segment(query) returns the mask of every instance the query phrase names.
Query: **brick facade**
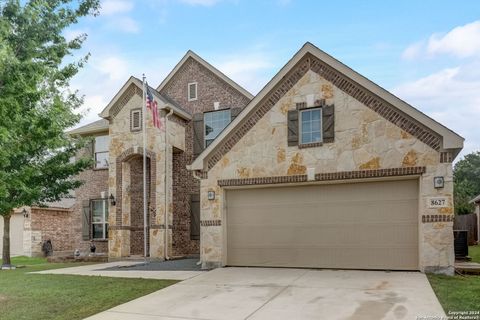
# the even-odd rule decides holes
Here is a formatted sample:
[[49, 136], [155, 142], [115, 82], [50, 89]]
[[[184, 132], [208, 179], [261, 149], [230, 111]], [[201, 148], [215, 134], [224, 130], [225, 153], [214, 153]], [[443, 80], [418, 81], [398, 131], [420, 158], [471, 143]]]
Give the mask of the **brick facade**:
[[42, 254], [41, 247], [44, 241], [51, 240], [54, 252], [69, 251], [73, 253], [76, 244], [70, 240], [74, 237], [74, 230], [72, 220], [74, 219], [75, 213], [68, 209], [54, 208], [32, 208], [30, 215], [30, 227], [33, 232], [39, 232], [39, 238], [32, 242], [32, 252], [36, 255]]
[[[159, 93], [174, 101], [192, 114], [214, 111], [214, 102], [219, 102], [220, 109], [229, 108], [244, 108], [250, 100], [241, 93], [226, 83], [209, 70], [190, 57]], [[183, 122], [179, 120], [173, 120], [185, 126], [185, 152], [173, 152], [173, 228], [172, 245], [173, 255], [199, 254], [199, 240], [192, 240], [190, 236], [190, 195], [199, 193], [199, 181], [193, 177], [192, 173], [185, 168], [193, 161], [193, 122]], [[188, 85], [192, 82], [196, 82], [198, 99], [193, 101], [188, 101], [187, 95]]]
[[[82, 253], [89, 252], [90, 244], [89, 240], [85, 241], [82, 237], [82, 216], [83, 204], [85, 201], [89, 201], [93, 199], [101, 199], [101, 192], [105, 192], [105, 195], [108, 196], [108, 169], [95, 169], [91, 168], [80, 173], [78, 179], [84, 181], [84, 184], [79, 188], [75, 190], [75, 204], [72, 209], [72, 218], [71, 222], [72, 228], [72, 235], [71, 239], [73, 250], [79, 249]], [[94, 243], [97, 249], [96, 253], [108, 253], [108, 240], [96, 240]], [[78, 156], [90, 156], [89, 150], [85, 149]]]

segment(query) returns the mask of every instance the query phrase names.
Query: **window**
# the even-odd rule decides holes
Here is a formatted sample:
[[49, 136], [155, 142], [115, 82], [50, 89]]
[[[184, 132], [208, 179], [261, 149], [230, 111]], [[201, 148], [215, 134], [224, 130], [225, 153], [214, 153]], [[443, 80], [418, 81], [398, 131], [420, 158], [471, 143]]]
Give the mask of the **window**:
[[208, 147], [210, 144], [219, 134], [231, 121], [231, 114], [230, 109], [226, 109], [228, 110], [223, 110], [205, 113], [204, 116], [204, 129], [205, 129], [204, 133], [205, 147]]
[[188, 101], [192, 101], [197, 100], [197, 83], [195, 82], [188, 84]]
[[130, 119], [130, 127], [131, 131], [138, 131], [142, 129], [142, 114], [141, 109], [133, 109], [135, 110], [131, 110]]
[[107, 199], [101, 199], [97, 200], [91, 200], [92, 216], [92, 239], [108, 239], [108, 204]]
[[300, 111], [301, 121], [300, 120], [301, 144], [308, 144], [313, 143], [322, 142], [322, 112], [321, 108], [316, 108], [314, 109], [308, 109]]
[[99, 136], [95, 137], [94, 155], [95, 167], [97, 169], [108, 168], [109, 149], [110, 137], [107, 135], [103, 136]]

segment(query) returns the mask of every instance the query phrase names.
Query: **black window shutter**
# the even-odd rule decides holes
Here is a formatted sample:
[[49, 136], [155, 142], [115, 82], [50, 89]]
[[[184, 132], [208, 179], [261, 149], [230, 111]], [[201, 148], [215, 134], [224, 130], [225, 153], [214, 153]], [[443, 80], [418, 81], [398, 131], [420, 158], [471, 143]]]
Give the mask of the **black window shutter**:
[[288, 111], [288, 121], [287, 119], [288, 125], [288, 146], [294, 146], [298, 145], [299, 137], [298, 112], [299, 113], [297, 110], [291, 110], [293, 111]]
[[238, 115], [242, 110], [242, 108], [234, 107], [235, 108], [231, 108], [231, 121], [233, 121]]
[[89, 200], [85, 200], [83, 201], [82, 202], [82, 238], [85, 242], [86, 241], [90, 240], [90, 231], [91, 227], [90, 216], [91, 218], [90, 209], [90, 202]]
[[322, 114], [323, 136], [323, 141], [326, 142], [333, 142], [334, 140], [334, 105], [329, 105], [322, 108]]
[[200, 238], [200, 195], [198, 194], [191, 194], [190, 203], [190, 238], [193, 240], [199, 240]]
[[203, 150], [204, 148], [204, 126], [203, 113], [194, 114], [193, 119], [193, 155], [195, 159]]

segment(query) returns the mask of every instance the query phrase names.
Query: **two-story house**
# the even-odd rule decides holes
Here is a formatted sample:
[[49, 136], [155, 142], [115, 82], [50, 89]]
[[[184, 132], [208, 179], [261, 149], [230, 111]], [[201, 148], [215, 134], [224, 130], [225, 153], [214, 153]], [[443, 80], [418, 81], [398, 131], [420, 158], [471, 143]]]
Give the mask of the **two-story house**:
[[[87, 249], [90, 239], [113, 259], [143, 254], [146, 241], [149, 257], [161, 259], [199, 253], [203, 267], [248, 266], [412, 270], [453, 273], [453, 185], [452, 162], [463, 147], [463, 138], [314, 46], [307, 42], [255, 97], [192, 52], [188, 52], [158, 88], [149, 88], [160, 110], [160, 123], [153, 127], [151, 112], [142, 113], [142, 81], [131, 77], [100, 114], [103, 119], [70, 132], [93, 138], [94, 142], [88, 152], [95, 160], [95, 167], [82, 173], [85, 184], [76, 191], [76, 201], [71, 213], [71, 247]], [[143, 239], [143, 152], [147, 155], [147, 173], [148, 239]], [[146, 120], [147, 139], [145, 152], [143, 148], [142, 130], [143, 116]]]

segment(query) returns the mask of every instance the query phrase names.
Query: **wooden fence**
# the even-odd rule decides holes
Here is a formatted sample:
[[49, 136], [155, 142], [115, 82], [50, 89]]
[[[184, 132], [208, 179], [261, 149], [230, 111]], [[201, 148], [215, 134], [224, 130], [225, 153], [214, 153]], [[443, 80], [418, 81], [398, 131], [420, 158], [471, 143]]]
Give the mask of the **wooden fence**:
[[468, 232], [468, 245], [474, 245], [476, 242], [478, 238], [477, 222], [477, 218], [476, 214], [468, 214], [464, 215], [456, 215], [454, 221], [453, 229], [456, 230], [467, 230]]

